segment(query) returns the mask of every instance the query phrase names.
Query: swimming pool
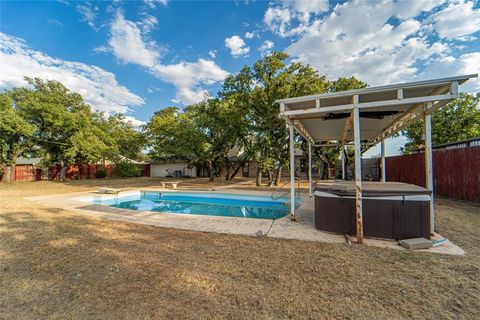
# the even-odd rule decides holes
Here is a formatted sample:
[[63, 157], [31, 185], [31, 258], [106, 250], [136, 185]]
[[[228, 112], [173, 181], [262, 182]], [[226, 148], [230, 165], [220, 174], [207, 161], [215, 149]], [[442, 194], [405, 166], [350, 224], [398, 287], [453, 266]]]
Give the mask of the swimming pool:
[[[141, 211], [167, 212], [171, 213], [238, 217], [243, 217], [265, 219], [277, 219], [286, 216], [289, 212], [290, 205], [288, 198], [282, 198], [274, 200], [268, 196], [262, 196], [204, 192], [159, 192], [141, 191], [141, 192], [117, 197], [93, 199], [93, 203], [119, 208]], [[301, 204], [299, 197], [295, 202], [297, 207]]]

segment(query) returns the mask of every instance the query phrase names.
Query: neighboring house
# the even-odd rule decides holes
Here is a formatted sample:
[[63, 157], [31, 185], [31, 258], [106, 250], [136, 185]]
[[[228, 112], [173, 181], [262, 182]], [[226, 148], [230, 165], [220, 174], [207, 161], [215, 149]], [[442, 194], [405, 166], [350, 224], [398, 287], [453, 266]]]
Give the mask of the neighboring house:
[[166, 176], [175, 177], [181, 177], [186, 176], [193, 177], [197, 177], [197, 168], [191, 165], [186, 161], [179, 160], [177, 161], [172, 161], [155, 160], [147, 162], [150, 164], [150, 177], [168, 177]]
[[28, 158], [20, 157], [16, 160], [15, 165], [18, 166], [36, 166], [41, 162], [42, 158]]

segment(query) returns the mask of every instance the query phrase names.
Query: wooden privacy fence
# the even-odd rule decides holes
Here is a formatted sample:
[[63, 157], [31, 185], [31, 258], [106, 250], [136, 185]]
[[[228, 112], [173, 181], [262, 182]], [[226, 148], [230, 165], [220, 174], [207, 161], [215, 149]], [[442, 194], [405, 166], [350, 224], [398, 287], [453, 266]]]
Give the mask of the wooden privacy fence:
[[36, 168], [32, 165], [24, 165], [20, 166], [16, 166], [15, 169], [15, 181], [36, 181], [41, 180], [42, 172], [42, 170]]
[[[17, 165], [15, 168], [15, 181], [38, 181], [43, 179], [46, 180], [60, 180], [61, 167], [60, 165], [52, 166], [45, 170], [39, 169], [31, 165]], [[68, 167], [65, 176], [66, 180], [76, 180], [93, 179], [97, 177], [97, 172], [104, 168], [106, 174], [106, 178], [115, 177], [114, 165], [109, 164], [107, 165], [72, 165]], [[150, 164], [141, 164], [141, 176], [150, 176]]]
[[[433, 150], [434, 194], [471, 201], [480, 202], [480, 146], [476, 146], [464, 148]], [[386, 175], [387, 181], [395, 181], [408, 183], [425, 186], [425, 160], [424, 153], [406, 155], [390, 157], [386, 157]]]

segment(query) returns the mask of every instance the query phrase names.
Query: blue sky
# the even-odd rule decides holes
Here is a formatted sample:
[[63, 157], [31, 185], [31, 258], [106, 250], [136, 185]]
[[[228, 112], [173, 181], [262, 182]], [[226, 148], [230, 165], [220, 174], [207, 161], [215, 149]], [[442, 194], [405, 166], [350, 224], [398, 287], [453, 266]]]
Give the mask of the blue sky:
[[[257, 1], [149, 1], [82, 2], [72, 1], [0, 2], [0, 90], [25, 85], [22, 77], [26, 75], [58, 80], [79, 93], [96, 109], [109, 113], [124, 112], [137, 124], [148, 120], [155, 111], [170, 105], [181, 106], [201, 100], [207, 95], [214, 96], [225, 76], [238, 71], [245, 64], [251, 64], [272, 50], [283, 50], [290, 54], [292, 60], [310, 64], [330, 79], [354, 75], [371, 85], [375, 85], [480, 72], [480, 1], [457, 0], [407, 1]], [[480, 91], [480, 81], [474, 80], [462, 89], [472, 92]], [[401, 140], [397, 140], [387, 153], [394, 154]]]

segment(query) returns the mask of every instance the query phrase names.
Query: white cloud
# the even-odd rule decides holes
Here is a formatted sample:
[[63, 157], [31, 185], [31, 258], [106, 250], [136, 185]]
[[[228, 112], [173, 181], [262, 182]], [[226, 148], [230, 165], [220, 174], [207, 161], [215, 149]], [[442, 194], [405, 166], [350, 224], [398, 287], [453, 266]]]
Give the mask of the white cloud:
[[282, 37], [288, 36], [294, 34], [289, 30], [292, 17], [293, 19], [290, 9], [286, 8], [273, 7], [269, 7], [264, 15], [264, 23], [269, 27], [271, 31], [277, 34]]
[[165, 65], [157, 65], [152, 71], [155, 75], [164, 81], [174, 84], [177, 89], [176, 98], [186, 104], [192, 104], [203, 100], [209, 93], [201, 87], [202, 84], [209, 85], [222, 80], [229, 74], [219, 67], [214, 61], [202, 59], [199, 59], [195, 62], [181, 62], [177, 64]]
[[117, 13], [116, 19], [113, 22], [111, 28], [111, 36], [109, 43], [111, 50], [118, 60], [124, 63], [133, 63], [144, 67], [156, 77], [162, 80], [173, 84], [176, 88], [176, 98], [186, 104], [196, 103], [204, 99], [209, 93], [201, 86], [209, 85], [222, 80], [229, 74], [221, 68], [212, 60], [199, 59], [194, 62], [182, 62], [175, 64], [162, 64], [160, 60], [161, 56], [161, 50], [159, 45], [152, 41], [147, 41], [143, 38], [139, 28], [134, 22], [126, 20], [121, 13]]
[[261, 52], [262, 56], [267, 55], [272, 51], [270, 50], [274, 47], [274, 43], [273, 42], [269, 40], [265, 40], [259, 48], [258, 50]]
[[148, 33], [155, 29], [158, 24], [158, 19], [154, 16], [147, 14], [145, 14], [144, 18], [138, 23], [141, 27], [143, 32], [146, 33]]
[[134, 127], [137, 129], [138, 129], [142, 126], [146, 124], [146, 122], [135, 118], [136, 117], [129, 116], [125, 116], [124, 118], [124, 122], [129, 123]]
[[250, 49], [247, 45], [246, 47], [244, 40], [240, 37], [236, 35], [233, 36], [225, 39], [225, 46], [230, 49], [231, 55], [235, 58], [236, 58], [247, 55], [249, 53]]
[[312, 14], [318, 14], [329, 10], [329, 4], [328, 0], [282, 0], [283, 7], [289, 7], [296, 11], [302, 15], [301, 20], [308, 20], [311, 13]]
[[214, 59], [216, 58], [217, 50], [210, 50], [208, 53], [211, 58]]
[[110, 52], [110, 48], [106, 46], [102, 45], [96, 47], [92, 50], [96, 53], [105, 53]]
[[461, 2], [450, 2], [446, 8], [432, 15], [436, 30], [441, 37], [451, 39], [469, 35], [474, 33], [480, 30], [480, 9], [473, 9], [474, 2], [459, 1]]
[[63, 23], [56, 19], [48, 18], [47, 21], [49, 24], [59, 27], [63, 28]]
[[[328, 0], [314, 0], [306, 1], [282, 0], [282, 6], [277, 6], [269, 7], [264, 15], [264, 22], [272, 32], [282, 37], [287, 37], [297, 35], [305, 31], [312, 15], [316, 15], [325, 12], [329, 10], [329, 4]], [[298, 26], [292, 27], [295, 22], [298, 22]]]
[[[469, 53], [464, 54], [456, 58], [451, 56], [447, 56], [431, 63], [425, 68], [418, 78], [423, 79], [439, 78], [447, 76], [474, 74], [480, 74], [480, 52]], [[473, 93], [480, 92], [480, 78], [472, 78], [461, 87], [462, 91], [475, 92]]]
[[245, 38], [248, 39], [252, 39], [255, 35], [255, 33], [253, 32], [246, 32], [245, 34]]
[[93, 7], [88, 2], [82, 5], [77, 5], [76, 10], [80, 13], [82, 17], [82, 21], [87, 22], [87, 23], [90, 27], [96, 31], [100, 30], [96, 27], [95, 22], [99, 9], [97, 6]]
[[447, 0], [422, 0], [420, 1], [398, 1], [395, 5], [395, 11], [394, 15], [401, 19], [405, 19], [418, 16], [422, 12], [427, 12], [440, 5]]
[[161, 90], [161, 89], [155, 86], [151, 86], [146, 89], [148, 93], [160, 92]]
[[22, 39], [2, 33], [0, 33], [0, 59], [2, 72], [0, 72], [0, 88], [5, 89], [24, 86], [28, 85], [24, 80], [24, 76], [40, 78], [59, 81], [71, 90], [77, 92], [83, 96], [86, 102], [90, 104], [94, 109], [108, 113], [125, 113], [130, 111], [130, 107], [144, 104], [144, 100], [119, 84], [116, 79], [114, 74], [98, 67], [78, 62], [67, 61], [49, 56], [41, 52], [31, 49]]
[[[288, 36], [300, 31], [299, 37], [294, 39], [286, 50], [295, 60], [311, 65], [331, 79], [343, 76], [355, 76], [371, 85], [375, 85], [410, 80], [418, 77], [424, 66], [438, 65], [445, 57], [453, 56], [457, 44], [443, 40], [436, 40], [435, 32], [439, 30], [437, 24], [432, 17], [447, 10], [451, 5], [443, 6], [443, 0], [433, 1], [355, 1], [338, 4], [325, 17], [313, 19], [307, 23], [292, 18], [292, 11], [268, 16], [269, 7], [265, 15], [265, 23], [281, 36]], [[444, 73], [438, 75], [443, 77], [458, 72], [440, 68]], [[468, 32], [455, 32], [456, 35], [464, 34], [463, 41], [471, 41], [474, 37], [466, 37]], [[400, 22], [394, 24], [390, 22], [392, 17], [397, 17]], [[284, 20], [277, 20], [281, 15]]]
[[152, 9], [155, 9], [158, 3], [162, 4], [163, 6], [167, 6], [168, 2], [168, 0], [144, 0], [144, 3], [149, 7]]
[[121, 13], [117, 13], [116, 17], [111, 26], [111, 37], [109, 40], [109, 44], [115, 56], [123, 63], [132, 63], [151, 68], [155, 66], [156, 62], [163, 50], [153, 42], [143, 42], [139, 27], [134, 23], [125, 19]]

